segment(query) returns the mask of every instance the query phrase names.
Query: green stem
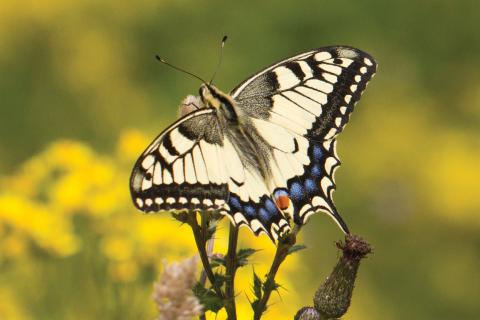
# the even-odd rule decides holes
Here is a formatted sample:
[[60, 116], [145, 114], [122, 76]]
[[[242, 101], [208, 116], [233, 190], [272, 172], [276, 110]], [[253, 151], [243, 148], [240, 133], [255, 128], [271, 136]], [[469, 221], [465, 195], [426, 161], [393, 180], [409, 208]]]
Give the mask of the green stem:
[[[207, 238], [207, 234], [208, 234], [207, 230], [208, 226], [206, 222], [207, 222], [207, 219], [204, 212], [202, 212], [201, 215], [202, 219], [201, 224], [202, 237], [206, 243], [207, 251], [207, 255], [210, 260], [210, 258], [213, 252], [214, 246], [214, 238], [216, 230], [216, 227], [214, 230], [210, 238]], [[204, 287], [206, 282], [207, 276], [205, 271], [204, 269], [201, 273], [199, 281]]]
[[227, 254], [226, 259], [226, 273], [225, 296], [225, 306], [228, 317], [228, 320], [236, 320], [237, 318], [236, 312], [235, 297], [234, 283], [236, 270], [237, 270], [237, 254], [238, 232], [238, 228], [232, 224], [230, 224], [229, 238], [229, 242]]
[[[296, 240], [296, 235], [300, 229], [295, 227], [285, 238], [279, 240], [276, 251], [275, 256], [269, 271], [266, 277], [265, 283], [269, 283], [273, 284], [276, 275], [280, 266], [287, 256], [290, 248], [295, 244]], [[266, 309], [267, 304], [270, 297], [273, 289], [273, 285], [263, 286], [263, 294], [261, 298], [258, 302], [257, 306], [254, 311], [254, 320], [259, 320], [263, 314]]]
[[216, 285], [215, 276], [212, 269], [210, 264], [208, 255], [205, 247], [206, 245], [202, 232], [196, 218], [196, 214], [192, 215], [189, 215], [188, 222], [192, 229], [194, 236], [196, 244], [204, 270], [214, 290], [219, 298], [224, 299], [224, 295], [220, 288]]

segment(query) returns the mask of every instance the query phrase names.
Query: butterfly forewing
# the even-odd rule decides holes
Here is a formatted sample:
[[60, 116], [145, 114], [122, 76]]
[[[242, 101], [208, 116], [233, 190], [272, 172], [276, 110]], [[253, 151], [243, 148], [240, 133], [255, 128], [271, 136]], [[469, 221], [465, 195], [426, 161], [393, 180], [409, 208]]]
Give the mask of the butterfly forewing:
[[146, 150], [134, 166], [130, 182], [132, 198], [138, 209], [147, 212], [154, 211], [177, 210], [225, 210], [225, 206], [228, 195], [228, 176], [223, 169], [223, 163], [218, 151], [223, 145], [223, 136], [212, 109], [204, 109], [192, 113], [181, 119], [165, 130]]
[[304, 53], [277, 63], [248, 79], [230, 93], [240, 107], [245, 109], [250, 117], [267, 119], [300, 134], [316, 140], [323, 140], [332, 138], [341, 131], [347, 122], [355, 104], [376, 70], [376, 63], [371, 56], [357, 49], [349, 47], [326, 47]]

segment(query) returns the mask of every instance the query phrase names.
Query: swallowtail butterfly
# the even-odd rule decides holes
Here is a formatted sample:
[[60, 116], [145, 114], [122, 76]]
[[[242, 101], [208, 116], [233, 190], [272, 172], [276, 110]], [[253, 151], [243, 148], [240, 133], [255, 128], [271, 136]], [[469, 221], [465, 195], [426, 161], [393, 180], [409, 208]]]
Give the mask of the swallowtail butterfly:
[[144, 212], [217, 210], [228, 217], [234, 225], [246, 225], [257, 235], [263, 232], [274, 240], [288, 232], [292, 222], [298, 225], [304, 224], [312, 214], [321, 211], [329, 215], [345, 233], [349, 232], [347, 226], [338, 213], [333, 202], [332, 195], [335, 188], [334, 173], [341, 163], [336, 153], [336, 138], [348, 122], [349, 117], [367, 84], [376, 71], [376, 63], [370, 55], [355, 48], [344, 46], [332, 46], [312, 50], [278, 62], [246, 79], [228, 94], [222, 92], [211, 84], [203, 83], [199, 89], [200, 96], [195, 105], [195, 99], [187, 99], [187, 105], [194, 104], [181, 118], [166, 129], [151, 143], [135, 164], [130, 181], [131, 196], [136, 207]]

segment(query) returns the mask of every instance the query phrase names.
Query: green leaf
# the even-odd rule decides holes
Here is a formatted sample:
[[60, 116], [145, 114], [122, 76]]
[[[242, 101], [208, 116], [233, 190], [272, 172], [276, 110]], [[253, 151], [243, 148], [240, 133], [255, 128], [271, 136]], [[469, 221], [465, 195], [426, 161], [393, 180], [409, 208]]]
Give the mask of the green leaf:
[[255, 296], [259, 301], [262, 297], [262, 283], [261, 279], [257, 276], [255, 272], [253, 272], [254, 279], [253, 284], [253, 291], [255, 295]]
[[223, 274], [219, 273], [215, 273], [215, 283], [216, 287], [221, 288], [226, 281], [228, 277]]
[[206, 232], [206, 237], [209, 241], [210, 238], [211, 240], [214, 235], [216, 231], [218, 223], [218, 220], [209, 220]]
[[301, 244], [298, 244], [291, 246], [288, 251], [287, 255], [289, 255], [298, 251], [302, 250], [306, 248], [306, 246]]
[[277, 290], [280, 286], [275, 280], [271, 278], [267, 278], [265, 282], [263, 284], [263, 290], [264, 292]]
[[207, 290], [208, 291], [202, 283], [198, 282], [197, 282], [193, 288], [192, 289], [192, 290], [194, 294], [198, 298], [202, 295], [206, 294]]
[[212, 268], [220, 267], [221, 266], [225, 267], [226, 265], [225, 257], [214, 256], [210, 258], [210, 263]]
[[206, 289], [201, 283], [197, 282], [193, 289], [193, 293], [204, 307], [205, 311], [211, 311], [216, 313], [224, 307], [224, 303], [222, 299], [216, 295], [216, 293], [211, 289]]
[[248, 260], [250, 256], [260, 250], [258, 250], [250, 248], [241, 248], [237, 253], [237, 266], [240, 267], [244, 266], [248, 264], [249, 260]]
[[174, 213], [176, 212], [170, 212], [172, 217], [177, 220], [183, 223], [187, 223], [188, 221], [188, 214], [185, 212]]

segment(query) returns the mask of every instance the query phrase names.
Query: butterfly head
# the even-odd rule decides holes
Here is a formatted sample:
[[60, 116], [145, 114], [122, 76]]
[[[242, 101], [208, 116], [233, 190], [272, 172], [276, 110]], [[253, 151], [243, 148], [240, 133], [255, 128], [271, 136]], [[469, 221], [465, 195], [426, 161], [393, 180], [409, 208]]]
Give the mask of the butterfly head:
[[204, 105], [208, 108], [213, 108], [224, 111], [225, 115], [228, 120], [237, 120], [237, 112], [234, 107], [234, 104], [232, 99], [229, 95], [224, 93], [211, 84], [204, 83], [200, 86], [199, 93], [202, 101]]
[[221, 93], [217, 88], [212, 85], [204, 83], [200, 86], [199, 91], [200, 96], [202, 101], [207, 107], [219, 109], [221, 105], [221, 103], [218, 97]]

